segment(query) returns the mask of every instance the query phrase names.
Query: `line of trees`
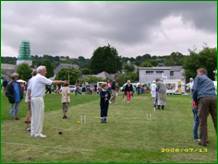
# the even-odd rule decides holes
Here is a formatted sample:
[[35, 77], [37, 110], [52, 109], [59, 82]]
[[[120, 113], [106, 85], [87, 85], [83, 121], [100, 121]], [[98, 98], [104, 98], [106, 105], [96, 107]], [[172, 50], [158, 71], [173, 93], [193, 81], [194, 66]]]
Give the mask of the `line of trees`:
[[[73, 83], [81, 77], [81, 75], [88, 75], [95, 74], [100, 72], [105, 71], [109, 73], [117, 73], [117, 77], [120, 81], [125, 81], [126, 79], [130, 79], [133, 81], [138, 81], [138, 74], [136, 70], [137, 66], [143, 67], [162, 66], [171, 66], [182, 65], [185, 70], [185, 75], [187, 79], [195, 76], [197, 68], [202, 67], [206, 68], [208, 71], [208, 76], [214, 80], [214, 71], [217, 67], [216, 62], [217, 58], [216, 57], [217, 49], [215, 48], [203, 47], [200, 52], [189, 50], [189, 55], [184, 55], [179, 52], [174, 52], [169, 55], [161, 56], [152, 56], [149, 54], [138, 56], [134, 58], [132, 57], [121, 57], [117, 50], [113, 47], [108, 44], [107, 46], [98, 47], [93, 53], [92, 57], [89, 59], [81, 56], [77, 58], [72, 58], [61, 56], [49, 56], [51, 55], [37, 56], [37, 55], [32, 57], [33, 63], [35, 67], [39, 65], [44, 65], [47, 67], [48, 77], [52, 77], [54, 68], [59, 64], [62, 63], [77, 64], [79, 67], [79, 69], [75, 69], [69, 70], [65, 69], [61, 71], [58, 77], [64, 77], [66, 80], [70, 74], [65, 72], [73, 72], [73, 76], [76, 78], [69, 80]], [[1, 57], [2, 63], [15, 64], [17, 59], [13, 57]], [[93, 77], [92, 79], [89, 81], [93, 81]]]

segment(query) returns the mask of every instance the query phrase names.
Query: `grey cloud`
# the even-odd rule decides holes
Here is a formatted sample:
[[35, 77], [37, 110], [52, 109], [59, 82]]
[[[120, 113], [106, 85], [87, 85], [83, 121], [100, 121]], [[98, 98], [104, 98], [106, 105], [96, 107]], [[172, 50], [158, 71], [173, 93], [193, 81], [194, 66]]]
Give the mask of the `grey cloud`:
[[[150, 42], [149, 31], [154, 27], [158, 27], [161, 20], [170, 15], [182, 15], [185, 22], [186, 21], [191, 21], [197, 29], [203, 30], [207, 33], [216, 33], [216, 2], [190, 2], [186, 3], [178, 2], [174, 3], [170, 2], [124, 2], [120, 3], [116, 2], [64, 2], [60, 3], [40, 2], [36, 2], [32, 3], [28, 2], [3, 2], [3, 9], [2, 20], [3, 26], [3, 43], [12, 47], [16, 47], [21, 40], [26, 39], [31, 41], [32, 45], [34, 45], [33, 52], [39, 53], [50, 52], [57, 55], [66, 52], [78, 56], [81, 54], [73, 54], [72, 50], [75, 49], [74, 45], [76, 40], [81, 39], [89, 41], [91, 46], [98, 45], [99, 40], [103, 39], [123, 44], [128, 47], [132, 45], [140, 44]], [[38, 47], [38, 51], [34, 47]]]

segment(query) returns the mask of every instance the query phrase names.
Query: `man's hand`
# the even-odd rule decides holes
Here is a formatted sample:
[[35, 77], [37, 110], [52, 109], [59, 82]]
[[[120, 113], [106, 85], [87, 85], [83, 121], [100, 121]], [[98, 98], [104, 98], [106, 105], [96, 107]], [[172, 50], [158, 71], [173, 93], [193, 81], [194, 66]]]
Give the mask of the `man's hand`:
[[193, 108], [197, 108], [198, 105], [196, 101], [192, 101], [192, 104]]

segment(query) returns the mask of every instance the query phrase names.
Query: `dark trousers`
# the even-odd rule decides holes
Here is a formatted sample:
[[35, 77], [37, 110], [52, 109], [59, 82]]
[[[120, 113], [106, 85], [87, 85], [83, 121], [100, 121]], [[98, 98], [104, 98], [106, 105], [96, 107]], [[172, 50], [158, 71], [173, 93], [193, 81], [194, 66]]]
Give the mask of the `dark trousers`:
[[109, 103], [103, 103], [101, 104], [100, 105], [100, 117], [104, 119], [105, 118], [106, 118], [108, 113], [108, 109]]
[[199, 111], [200, 127], [200, 137], [202, 144], [206, 144], [207, 142], [208, 137], [207, 130], [207, 118], [209, 114], [211, 115], [215, 130], [216, 130], [217, 125], [216, 108], [216, 97], [214, 96], [210, 96], [206, 97], [200, 98], [198, 102], [199, 106]]

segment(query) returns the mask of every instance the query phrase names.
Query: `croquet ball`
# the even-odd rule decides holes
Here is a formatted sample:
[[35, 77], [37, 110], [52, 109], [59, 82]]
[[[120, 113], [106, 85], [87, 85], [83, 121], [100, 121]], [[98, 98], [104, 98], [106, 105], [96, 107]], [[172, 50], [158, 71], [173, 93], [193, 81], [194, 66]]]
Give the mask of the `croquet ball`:
[[60, 135], [62, 135], [62, 132], [60, 131], [57, 133]]
[[26, 159], [31, 160], [32, 160], [32, 157], [29, 157]]

